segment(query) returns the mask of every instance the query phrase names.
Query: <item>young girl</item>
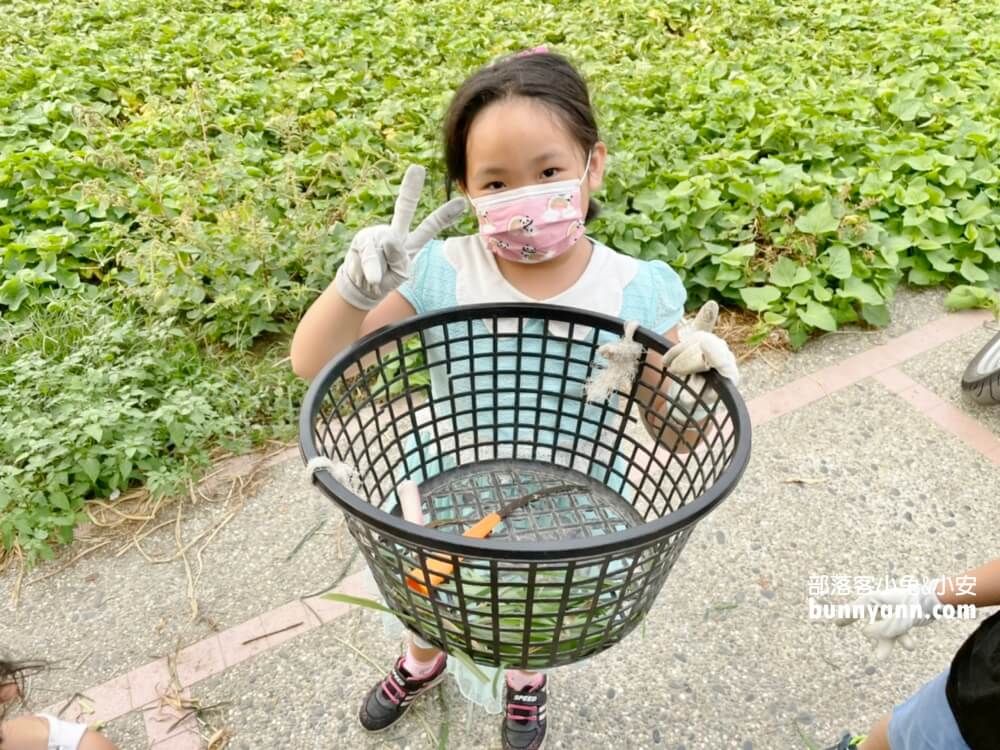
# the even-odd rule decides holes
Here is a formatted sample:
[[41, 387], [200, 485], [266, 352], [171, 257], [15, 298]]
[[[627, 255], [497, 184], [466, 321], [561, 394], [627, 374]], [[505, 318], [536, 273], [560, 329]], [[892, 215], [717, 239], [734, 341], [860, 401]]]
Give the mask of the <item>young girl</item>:
[[[449, 195], [455, 182], [465, 197], [452, 199], [409, 232], [425, 176], [422, 167], [411, 166], [404, 176], [392, 224], [365, 228], [356, 235], [334, 282], [307, 312], [294, 336], [291, 353], [294, 372], [310, 380], [334, 355], [371, 331], [414, 315], [452, 306], [479, 303], [541, 302], [574, 307], [636, 321], [676, 343], [686, 295], [678, 275], [662, 261], [642, 261], [624, 255], [585, 235], [585, 223], [597, 216], [598, 206], [589, 196], [601, 186], [607, 151], [600, 139], [585, 82], [565, 58], [540, 48], [502, 59], [473, 73], [454, 95], [445, 120], [444, 143]], [[370, 731], [384, 730], [402, 716], [414, 700], [443, 679], [447, 656], [416, 636], [389, 674], [369, 691], [360, 708], [360, 722]], [[538, 750], [546, 734], [546, 675], [512, 670], [507, 674], [502, 735], [504, 748]], [[724, 342], [710, 332], [712, 323], [680, 332], [681, 343], [663, 357], [649, 353], [650, 365], [683, 375], [715, 368], [735, 382], [738, 376], [735, 359]], [[431, 241], [461, 216], [469, 203], [476, 210], [479, 234]], [[646, 416], [648, 430], [664, 442], [681, 437], [664, 428], [664, 403], [660, 398]], [[649, 383], [652, 392], [658, 392], [658, 381]]]
[[[0, 721], [0, 750], [116, 750], [115, 746], [101, 735], [87, 729], [86, 725], [64, 721], [45, 714], [21, 716], [8, 721]], [[34, 662], [18, 663], [0, 660], [0, 720], [6, 716], [6, 707], [23, 695], [23, 687], [25, 678], [40, 671], [45, 665]]]

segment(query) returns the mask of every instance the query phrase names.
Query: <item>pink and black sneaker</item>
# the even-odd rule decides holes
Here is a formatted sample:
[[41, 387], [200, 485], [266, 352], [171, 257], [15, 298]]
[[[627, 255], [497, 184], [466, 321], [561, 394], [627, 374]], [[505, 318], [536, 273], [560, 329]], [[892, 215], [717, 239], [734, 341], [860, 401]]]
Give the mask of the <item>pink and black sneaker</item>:
[[503, 750], [539, 750], [542, 746], [545, 737], [547, 723], [546, 719], [547, 677], [544, 677], [540, 685], [536, 687], [527, 687], [522, 690], [516, 690], [507, 683], [505, 695], [506, 715], [501, 731]]
[[416, 699], [441, 682], [445, 676], [446, 654], [440, 653], [434, 668], [430, 673], [418, 679], [413, 678], [403, 665], [405, 657], [401, 656], [389, 674], [369, 691], [362, 704], [359, 713], [360, 722], [365, 729], [371, 732], [377, 732], [386, 729], [403, 716]]

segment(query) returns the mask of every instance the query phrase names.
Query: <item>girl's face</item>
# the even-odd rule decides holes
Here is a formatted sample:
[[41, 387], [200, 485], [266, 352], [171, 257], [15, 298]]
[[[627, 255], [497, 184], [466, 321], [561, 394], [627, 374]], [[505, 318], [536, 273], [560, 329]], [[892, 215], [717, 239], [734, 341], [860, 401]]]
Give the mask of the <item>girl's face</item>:
[[[460, 186], [469, 198], [476, 198], [530, 185], [579, 178], [583, 175], [587, 156], [556, 114], [537, 101], [523, 96], [493, 102], [478, 113], [470, 126], [466, 143], [466, 183]], [[606, 144], [599, 142], [594, 146], [587, 178], [581, 186], [581, 206], [586, 207], [591, 193], [601, 186], [606, 155]]]

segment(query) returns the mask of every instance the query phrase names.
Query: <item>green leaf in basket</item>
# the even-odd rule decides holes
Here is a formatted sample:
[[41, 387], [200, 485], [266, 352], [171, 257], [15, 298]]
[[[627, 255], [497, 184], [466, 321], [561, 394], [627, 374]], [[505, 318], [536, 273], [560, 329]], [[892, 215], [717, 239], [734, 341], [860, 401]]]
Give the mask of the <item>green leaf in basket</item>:
[[495, 672], [492, 687], [492, 694], [495, 699], [499, 699], [500, 695], [500, 676], [506, 672], [507, 665], [501, 660], [499, 667]]

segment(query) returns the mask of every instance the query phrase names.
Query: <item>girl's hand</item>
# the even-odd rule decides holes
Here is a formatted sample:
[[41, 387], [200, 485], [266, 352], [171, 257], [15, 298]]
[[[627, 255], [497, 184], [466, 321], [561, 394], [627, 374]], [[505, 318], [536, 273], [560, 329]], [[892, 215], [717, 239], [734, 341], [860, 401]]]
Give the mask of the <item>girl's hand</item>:
[[662, 364], [670, 373], [685, 376], [714, 369], [737, 386], [739, 382], [739, 372], [734, 354], [724, 340], [712, 333], [718, 317], [719, 310], [716, 302], [708, 301], [700, 310], [691, 326], [681, 327], [679, 331], [679, 343], [671, 348], [663, 357]]
[[690, 429], [705, 420], [714, 408], [718, 398], [714, 390], [706, 387], [704, 377], [698, 374], [713, 369], [736, 385], [740, 381], [735, 357], [724, 340], [712, 333], [718, 316], [718, 304], [710, 300], [701, 309], [692, 324], [677, 327], [679, 341], [662, 356], [661, 367], [675, 375], [688, 378], [684, 387], [676, 381], [671, 382], [668, 392], [668, 400], [677, 406], [668, 408], [667, 420], [685, 429]]
[[858, 617], [849, 617], [838, 620], [837, 624], [843, 626], [862, 619], [869, 620], [861, 631], [875, 646], [877, 658], [884, 659], [891, 653], [896, 642], [907, 650], [914, 650], [915, 644], [909, 631], [915, 626], [925, 626], [937, 618], [940, 601], [935, 591], [937, 583], [921, 588], [896, 588], [865, 594], [850, 604], [859, 613]]
[[335, 279], [336, 287], [342, 298], [351, 305], [362, 310], [370, 310], [408, 278], [412, 259], [421, 248], [445, 228], [455, 223], [465, 211], [465, 198], [457, 197], [441, 206], [431, 214], [411, 233], [410, 230], [427, 171], [419, 165], [411, 165], [404, 176], [390, 225], [379, 225], [362, 229], [355, 236]]

